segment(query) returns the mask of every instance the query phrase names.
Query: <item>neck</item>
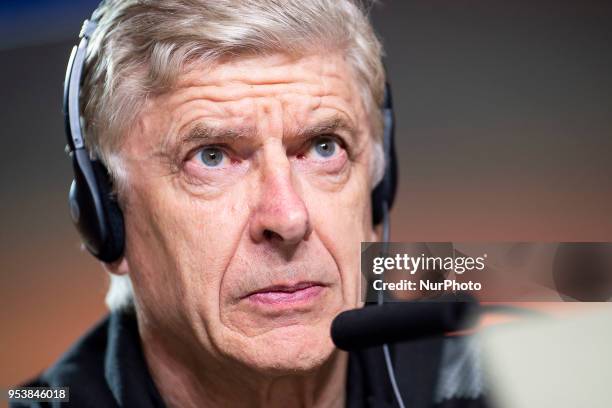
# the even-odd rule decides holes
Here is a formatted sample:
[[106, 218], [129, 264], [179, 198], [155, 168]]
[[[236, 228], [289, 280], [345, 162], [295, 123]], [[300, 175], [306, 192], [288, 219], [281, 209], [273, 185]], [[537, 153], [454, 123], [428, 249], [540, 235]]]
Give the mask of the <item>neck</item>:
[[159, 392], [168, 407], [280, 407], [343, 407], [345, 403], [345, 389], [348, 360], [348, 354], [335, 350], [324, 364], [307, 372], [293, 373], [267, 373], [229, 361], [204, 357], [201, 352], [195, 355], [184, 350], [194, 350], [186, 345], [174, 347], [169, 345], [168, 336], [157, 336], [140, 327], [143, 350], [150, 372]]

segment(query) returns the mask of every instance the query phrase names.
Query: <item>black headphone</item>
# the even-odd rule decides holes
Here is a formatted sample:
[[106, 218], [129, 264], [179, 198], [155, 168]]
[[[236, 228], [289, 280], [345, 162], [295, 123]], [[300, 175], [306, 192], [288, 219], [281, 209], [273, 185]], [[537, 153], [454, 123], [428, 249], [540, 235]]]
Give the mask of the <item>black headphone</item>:
[[[69, 204], [71, 217], [87, 248], [95, 257], [104, 262], [112, 262], [117, 260], [123, 255], [125, 236], [123, 215], [115, 198], [112, 194], [112, 186], [108, 172], [100, 160], [91, 156], [84, 145], [79, 99], [88, 42], [96, 28], [98, 22], [93, 18], [85, 21], [79, 36], [80, 40], [73, 48], [69, 59], [65, 78], [63, 99], [66, 135], [68, 140], [67, 151], [73, 162], [74, 178], [69, 191]], [[385, 86], [385, 95], [382, 110], [384, 122], [384, 138], [383, 145], [385, 161], [385, 169], [383, 178], [375, 187], [371, 195], [373, 224], [377, 225], [384, 221], [388, 223], [387, 211], [391, 208], [395, 197], [397, 185], [397, 162], [394, 143], [394, 115], [390, 87], [388, 82]]]

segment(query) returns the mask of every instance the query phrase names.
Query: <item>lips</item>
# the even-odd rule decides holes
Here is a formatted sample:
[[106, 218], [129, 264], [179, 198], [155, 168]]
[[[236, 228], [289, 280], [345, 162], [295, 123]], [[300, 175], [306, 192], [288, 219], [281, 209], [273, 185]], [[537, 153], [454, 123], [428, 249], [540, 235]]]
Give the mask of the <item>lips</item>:
[[303, 304], [308, 302], [314, 299], [322, 292], [325, 287], [321, 282], [300, 282], [295, 284], [281, 285], [274, 285], [253, 291], [244, 297], [253, 302], [265, 305], [280, 305]]

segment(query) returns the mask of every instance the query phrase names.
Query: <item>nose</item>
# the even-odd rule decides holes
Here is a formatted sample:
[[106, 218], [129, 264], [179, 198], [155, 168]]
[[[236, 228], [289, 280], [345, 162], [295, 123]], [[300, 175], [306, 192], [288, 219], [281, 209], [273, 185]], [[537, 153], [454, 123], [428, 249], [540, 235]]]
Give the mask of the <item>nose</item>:
[[307, 240], [311, 232], [310, 220], [307, 208], [302, 198], [296, 189], [289, 161], [286, 156], [285, 150], [279, 148], [274, 152], [268, 152], [265, 162], [262, 166], [261, 186], [258, 201], [251, 215], [250, 230], [251, 238], [257, 243], [268, 242], [284, 246], [294, 246], [303, 240]]

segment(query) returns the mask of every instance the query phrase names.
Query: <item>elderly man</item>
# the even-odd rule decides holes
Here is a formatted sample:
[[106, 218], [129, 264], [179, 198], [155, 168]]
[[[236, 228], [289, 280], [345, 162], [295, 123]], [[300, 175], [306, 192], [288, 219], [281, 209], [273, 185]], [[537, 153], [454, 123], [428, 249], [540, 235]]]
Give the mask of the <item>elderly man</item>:
[[[331, 320], [341, 311], [361, 306], [359, 262], [361, 241], [376, 241], [370, 197], [384, 170], [381, 109], [385, 82], [380, 45], [362, 9], [351, 0], [109, 0], [94, 12], [95, 27], [86, 27], [89, 36], [80, 95], [81, 117], [88, 154], [99, 159], [109, 172], [124, 225], [115, 225], [125, 237], [114, 257], [99, 254], [112, 278], [107, 300], [112, 313], [32, 385], [70, 387], [70, 400], [74, 406], [279, 407], [392, 406], [396, 403], [381, 349], [352, 355], [336, 349], [329, 336]], [[438, 344], [403, 350], [404, 366], [412, 371], [400, 381], [407, 400], [415, 406], [430, 406], [441, 352]]]

